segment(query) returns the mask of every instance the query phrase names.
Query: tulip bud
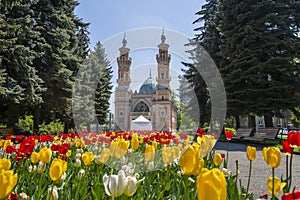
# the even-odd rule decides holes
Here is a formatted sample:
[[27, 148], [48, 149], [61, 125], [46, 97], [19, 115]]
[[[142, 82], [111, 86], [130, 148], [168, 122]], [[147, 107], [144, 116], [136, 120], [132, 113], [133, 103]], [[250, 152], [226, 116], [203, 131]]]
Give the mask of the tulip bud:
[[19, 194], [20, 200], [30, 200], [30, 197], [26, 194], [23, 192]]
[[82, 180], [82, 178], [83, 178], [85, 174], [85, 170], [83, 169], [82, 169], [78, 172], [77, 176], [77, 180]]
[[77, 153], [75, 156], [76, 159], [80, 159], [81, 157], [81, 153]]
[[58, 200], [58, 194], [57, 187], [55, 186], [52, 187], [48, 189], [47, 199], [50, 200]]
[[247, 158], [251, 161], [253, 161], [256, 157], [256, 148], [251, 146], [248, 146], [247, 148], [246, 155], [247, 153]]
[[40, 161], [38, 166], [37, 169], [38, 174], [39, 173], [43, 173], [46, 169], [46, 164]]
[[219, 167], [221, 165], [222, 161], [222, 157], [220, 153], [215, 153], [214, 156], [213, 162], [215, 166]]
[[65, 171], [62, 175], [55, 183], [61, 183], [65, 180], [66, 176], [66, 175]]
[[148, 164], [148, 170], [150, 171], [154, 170], [155, 166], [154, 165], [154, 161], [150, 162]]
[[80, 159], [76, 159], [74, 165], [77, 169], [78, 168], [81, 166], [81, 160]]

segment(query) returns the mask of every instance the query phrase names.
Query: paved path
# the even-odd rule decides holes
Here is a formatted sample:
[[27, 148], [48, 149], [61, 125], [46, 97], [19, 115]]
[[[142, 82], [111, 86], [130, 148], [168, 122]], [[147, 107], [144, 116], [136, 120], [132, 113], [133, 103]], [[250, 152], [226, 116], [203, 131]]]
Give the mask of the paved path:
[[[272, 175], [272, 171], [271, 169], [262, 158], [262, 151], [263, 145], [255, 145], [251, 144], [251, 146], [255, 146], [257, 149], [257, 158], [253, 161], [252, 166], [253, 166], [251, 179], [249, 191], [253, 193], [255, 198], [258, 198], [260, 195], [268, 193], [267, 181], [268, 177]], [[229, 162], [228, 167], [235, 175], [236, 167], [235, 163], [237, 159], [239, 162], [240, 175], [239, 176], [242, 180], [242, 184], [246, 189], [249, 171], [249, 161], [246, 155], [246, 149], [249, 144], [229, 143]], [[300, 190], [300, 155], [293, 155], [293, 171], [292, 169], [293, 176], [292, 183], [292, 187], [296, 186], [296, 189]], [[281, 165], [275, 169], [275, 174], [279, 179], [282, 175], [285, 179], [286, 160], [285, 156], [286, 155], [282, 154], [281, 161]], [[222, 153], [226, 153], [227, 142], [218, 142], [215, 147], [216, 151]]]

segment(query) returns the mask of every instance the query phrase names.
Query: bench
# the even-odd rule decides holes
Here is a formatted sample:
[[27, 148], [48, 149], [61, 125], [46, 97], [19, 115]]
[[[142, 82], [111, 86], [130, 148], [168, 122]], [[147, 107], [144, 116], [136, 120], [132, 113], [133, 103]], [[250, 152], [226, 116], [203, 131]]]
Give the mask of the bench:
[[232, 136], [232, 140], [238, 140], [242, 139], [246, 137], [250, 137], [253, 131], [253, 128], [241, 128], [237, 129], [237, 130], [236, 134]]
[[13, 128], [0, 128], [0, 136], [1, 138], [7, 136], [14, 135]]
[[269, 140], [270, 141], [278, 140], [277, 136], [279, 131], [279, 129], [277, 128], [260, 128], [262, 129], [258, 129], [257, 132], [255, 132], [253, 137], [245, 137], [244, 139], [245, 141], [260, 142], [265, 142]]

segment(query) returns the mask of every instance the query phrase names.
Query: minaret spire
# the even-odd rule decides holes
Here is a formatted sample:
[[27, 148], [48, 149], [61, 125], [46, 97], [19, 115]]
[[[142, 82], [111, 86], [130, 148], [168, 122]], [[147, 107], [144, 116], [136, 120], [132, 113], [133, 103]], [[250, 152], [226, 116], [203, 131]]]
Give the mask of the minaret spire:
[[150, 78], [152, 78], [151, 68], [150, 71]]
[[122, 43], [123, 43], [123, 47], [126, 47], [127, 42], [126, 37], [126, 32], [124, 32], [124, 35]]
[[166, 38], [164, 34], [164, 26], [162, 30], [161, 40], [162, 42], [160, 43], [164, 44], [166, 39]]

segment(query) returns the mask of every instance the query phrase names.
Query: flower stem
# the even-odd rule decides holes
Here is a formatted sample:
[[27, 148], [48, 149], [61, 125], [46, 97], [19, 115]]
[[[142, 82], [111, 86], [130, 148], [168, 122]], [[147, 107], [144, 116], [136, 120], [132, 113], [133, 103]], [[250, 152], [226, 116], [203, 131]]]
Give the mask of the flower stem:
[[288, 162], [289, 164], [288, 160], [289, 156], [287, 154], [286, 156], [286, 180], [288, 180], [289, 173], [288, 170], [289, 172], [288, 167]]
[[228, 164], [228, 160], [229, 156], [228, 158], [229, 154], [228, 152], [229, 146], [229, 140], [227, 140], [227, 144], [226, 151], [227, 151], [226, 158], [226, 165], [224, 162], [224, 168], [228, 169], [227, 168]]
[[272, 179], [273, 177], [272, 182], [272, 200], [275, 200], [275, 194], [274, 196], [275, 191], [274, 193], [275, 189], [274, 187], [275, 185], [275, 168], [272, 168]]
[[184, 187], [185, 185], [184, 190], [184, 200], [188, 200], [188, 177], [189, 176], [185, 175], [185, 182]]
[[290, 167], [289, 171], [290, 169], [289, 181], [288, 188], [290, 189], [292, 181], [292, 166], [293, 152], [293, 148], [292, 151], [290, 161]]
[[248, 193], [250, 184], [250, 180], [252, 168], [252, 160], [250, 160], [250, 166], [249, 173], [247, 186], [247, 190], [246, 191], [248, 195]]

